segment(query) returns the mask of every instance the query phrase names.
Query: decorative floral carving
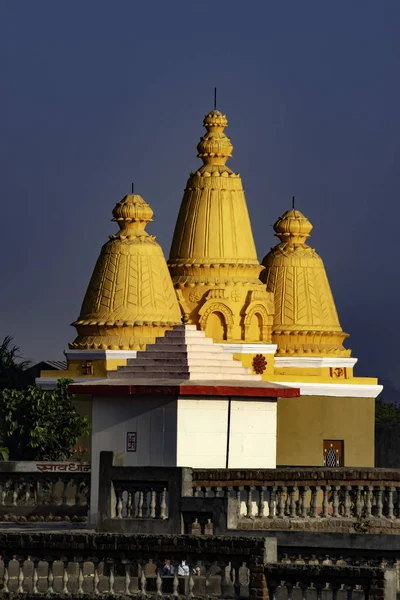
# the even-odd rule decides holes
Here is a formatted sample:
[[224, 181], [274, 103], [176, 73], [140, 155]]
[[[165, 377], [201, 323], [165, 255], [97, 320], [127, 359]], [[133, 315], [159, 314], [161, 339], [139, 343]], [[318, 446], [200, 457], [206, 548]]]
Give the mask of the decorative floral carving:
[[267, 364], [267, 362], [263, 354], [258, 354], [253, 357], [252, 365], [253, 369], [256, 374], [261, 374], [265, 371]]
[[241, 292], [237, 289], [234, 289], [231, 294], [231, 297], [234, 302], [239, 302], [242, 296]]
[[201, 298], [200, 294], [196, 291], [192, 291], [189, 295], [189, 301], [193, 303], [198, 303]]

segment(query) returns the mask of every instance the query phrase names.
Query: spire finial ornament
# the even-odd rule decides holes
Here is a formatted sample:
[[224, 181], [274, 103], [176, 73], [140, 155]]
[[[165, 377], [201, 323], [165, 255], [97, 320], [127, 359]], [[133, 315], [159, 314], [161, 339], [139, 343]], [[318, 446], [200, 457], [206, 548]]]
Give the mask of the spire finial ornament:
[[214, 111], [218, 110], [217, 109], [217, 89], [218, 88], [214, 87]]
[[232, 156], [233, 147], [230, 140], [223, 131], [228, 124], [226, 116], [219, 111], [215, 109], [207, 114], [204, 119], [203, 124], [207, 132], [201, 139], [197, 147], [198, 153], [198, 157], [202, 159], [204, 164], [221, 165], [225, 165], [226, 160]]
[[188, 316], [190, 324], [194, 324], [217, 342], [227, 341], [240, 343], [270, 343], [273, 310], [273, 298], [259, 279], [261, 268], [258, 260], [242, 183], [240, 175], [232, 171], [225, 163], [232, 153], [233, 147], [224, 130], [228, 123], [226, 115], [215, 109], [205, 116], [203, 124], [207, 131], [198, 144], [198, 155], [204, 164], [191, 174], [187, 182], [184, 195], [176, 224], [168, 263], [182, 312]]

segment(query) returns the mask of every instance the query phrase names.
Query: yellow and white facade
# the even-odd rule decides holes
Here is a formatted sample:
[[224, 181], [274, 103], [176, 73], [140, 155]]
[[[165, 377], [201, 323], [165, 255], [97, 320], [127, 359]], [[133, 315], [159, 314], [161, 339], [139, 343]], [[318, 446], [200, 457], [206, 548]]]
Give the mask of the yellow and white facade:
[[[152, 215], [151, 208], [137, 195], [126, 196], [114, 209], [113, 216], [121, 229], [102, 248], [78, 318], [74, 323], [78, 335], [66, 352], [69, 368], [58, 375], [78, 380], [102, 378], [126, 362], [181, 320], [203, 331], [246, 367], [251, 367], [264, 381], [300, 389], [301, 397], [279, 398], [277, 413], [277, 465], [322, 466], [334, 450], [337, 454], [337, 464], [347, 466], [374, 466], [374, 415], [375, 399], [382, 389], [375, 378], [355, 377], [353, 370], [357, 360], [343, 344], [349, 335], [342, 330], [323, 261], [314, 249], [306, 243], [312, 229], [310, 221], [298, 210], [288, 210], [275, 222], [274, 229], [279, 242], [259, 264], [241, 177], [225, 164], [232, 154], [233, 146], [224, 131], [227, 125], [227, 117], [215, 109], [204, 118], [205, 134], [197, 145], [198, 156], [204, 164], [189, 175], [177, 220], [167, 264], [160, 246], [144, 230]], [[51, 387], [55, 372], [43, 372], [38, 384]]]

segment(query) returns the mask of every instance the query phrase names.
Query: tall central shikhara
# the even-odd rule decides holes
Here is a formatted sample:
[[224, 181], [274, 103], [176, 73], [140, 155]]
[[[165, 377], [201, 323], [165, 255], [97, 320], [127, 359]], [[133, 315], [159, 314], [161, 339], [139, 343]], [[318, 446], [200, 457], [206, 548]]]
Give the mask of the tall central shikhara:
[[189, 322], [198, 326], [217, 342], [224, 341], [242, 343], [270, 342], [273, 313], [273, 296], [258, 279], [262, 268], [258, 261], [244, 192], [240, 175], [233, 172], [225, 163], [231, 157], [233, 148], [231, 141], [224, 132], [227, 122], [226, 116], [215, 109], [204, 118], [204, 126], [207, 131], [197, 146], [198, 156], [205, 163], [195, 172], [190, 174], [186, 187], [174, 233], [168, 265], [181, 307]]

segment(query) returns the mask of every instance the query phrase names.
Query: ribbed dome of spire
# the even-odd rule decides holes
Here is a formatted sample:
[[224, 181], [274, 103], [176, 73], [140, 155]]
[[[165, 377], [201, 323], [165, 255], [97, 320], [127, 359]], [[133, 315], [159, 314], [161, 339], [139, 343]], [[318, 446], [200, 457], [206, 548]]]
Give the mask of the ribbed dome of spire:
[[240, 176], [224, 165], [231, 156], [233, 148], [231, 141], [224, 132], [228, 122], [226, 116], [214, 109], [204, 119], [203, 124], [206, 130], [197, 147], [199, 157], [204, 164], [189, 176], [175, 229], [168, 264], [182, 310], [189, 317], [189, 322], [197, 325], [216, 341], [228, 340], [244, 342], [270, 341], [270, 329], [273, 306], [272, 297], [260, 283], [259, 274], [262, 268], [258, 261], [246, 201]]
[[102, 248], [86, 293], [79, 318], [73, 323], [79, 335], [69, 347], [73, 349], [144, 349], [147, 343], [152, 342], [167, 329], [181, 321], [181, 316], [179, 307], [162, 250], [154, 236], [150, 236], [145, 230], [146, 224], [152, 220], [153, 211], [141, 196], [132, 194], [124, 197], [113, 209], [113, 220], [117, 222], [120, 229]]
[[278, 345], [278, 355], [314, 353], [316, 354], [348, 356], [351, 352], [343, 347], [343, 341], [349, 335], [342, 331], [323, 261], [316, 251], [305, 243], [312, 229], [312, 224], [300, 211], [293, 209], [284, 213], [273, 226], [280, 243], [267, 254], [263, 261], [265, 268], [260, 277], [266, 284], [268, 290], [274, 294], [275, 313], [271, 339]]

